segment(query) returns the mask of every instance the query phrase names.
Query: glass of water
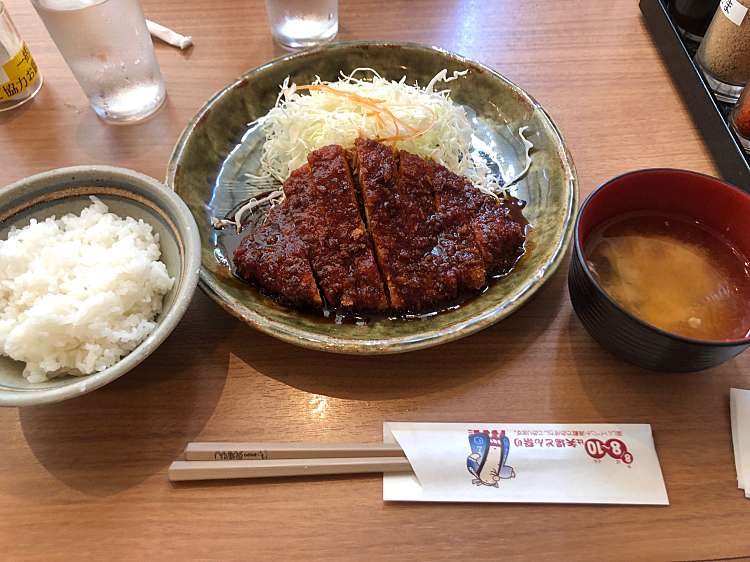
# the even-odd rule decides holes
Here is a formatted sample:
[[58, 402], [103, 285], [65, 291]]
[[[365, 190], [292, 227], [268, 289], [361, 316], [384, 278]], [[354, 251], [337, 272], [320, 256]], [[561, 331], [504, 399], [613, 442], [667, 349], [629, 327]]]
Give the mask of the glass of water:
[[147, 118], [160, 108], [166, 97], [165, 87], [139, 0], [31, 0], [34, 6], [84, 92], [97, 115], [105, 121], [114, 124], [131, 124]]
[[329, 41], [335, 37], [338, 31], [338, 0], [266, 0], [266, 5], [268, 17], [274, 39], [281, 45], [290, 49], [307, 48]]

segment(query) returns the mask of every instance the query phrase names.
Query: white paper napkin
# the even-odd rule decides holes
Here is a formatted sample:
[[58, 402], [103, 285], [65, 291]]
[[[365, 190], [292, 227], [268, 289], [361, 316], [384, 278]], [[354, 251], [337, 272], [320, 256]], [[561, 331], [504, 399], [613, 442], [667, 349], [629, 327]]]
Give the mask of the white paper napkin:
[[385, 422], [384, 427], [384, 442], [399, 442], [415, 472], [384, 474], [383, 495], [385, 501], [432, 501], [639, 504], [669, 505], [668, 499], [649, 424], [538, 424]]
[[750, 481], [750, 390], [745, 390], [730, 388], [730, 415], [733, 449], [734, 451], [738, 488], [743, 489], [746, 497], [750, 499], [750, 492], [746, 488], [746, 483]]

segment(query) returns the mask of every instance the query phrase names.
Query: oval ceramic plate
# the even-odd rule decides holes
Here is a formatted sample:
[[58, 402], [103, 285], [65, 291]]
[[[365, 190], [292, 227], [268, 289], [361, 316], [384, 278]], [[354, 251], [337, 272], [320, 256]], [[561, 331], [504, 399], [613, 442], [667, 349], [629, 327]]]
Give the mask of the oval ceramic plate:
[[[186, 202], [200, 228], [202, 248], [201, 286], [221, 306], [250, 325], [283, 340], [310, 348], [345, 353], [395, 353], [432, 346], [472, 334], [506, 317], [528, 300], [552, 274], [562, 259], [571, 237], [573, 216], [577, 202], [577, 182], [573, 162], [556, 127], [541, 106], [519, 87], [485, 66], [437, 48], [411, 44], [375, 43], [339, 43], [277, 59], [250, 71], [211, 98], [182, 133], [169, 163], [167, 182]], [[298, 84], [308, 83], [318, 76], [325, 80], [337, 80], [340, 71], [349, 72], [359, 67], [370, 67], [388, 79], [399, 80], [404, 74], [409, 82], [425, 86], [438, 71], [469, 71], [465, 77], [447, 84], [453, 101], [464, 106], [476, 125], [477, 147], [494, 152], [506, 178], [524, 169], [524, 147], [517, 130], [527, 125], [527, 136], [534, 144], [530, 171], [512, 193], [527, 203], [524, 214], [532, 226], [527, 244], [527, 253], [510, 274], [492, 284], [486, 292], [454, 310], [415, 320], [376, 320], [364, 325], [334, 323], [329, 319], [284, 307], [234, 277], [215, 250], [216, 234], [211, 224], [214, 217], [221, 218], [244, 198], [241, 185], [246, 173], [258, 173], [258, 160], [264, 137], [258, 127], [251, 124], [274, 107], [282, 81], [288, 76]]]

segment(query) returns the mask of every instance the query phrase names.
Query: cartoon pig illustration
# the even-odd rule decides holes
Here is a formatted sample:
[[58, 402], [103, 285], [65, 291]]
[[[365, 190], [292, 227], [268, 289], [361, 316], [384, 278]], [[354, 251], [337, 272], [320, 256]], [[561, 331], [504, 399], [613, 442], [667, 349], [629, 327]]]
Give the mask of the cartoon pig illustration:
[[485, 485], [498, 488], [498, 480], [515, 478], [515, 470], [510, 466], [505, 464], [509, 453], [510, 442], [507, 436], [503, 435], [499, 438], [500, 445], [492, 444], [489, 434], [483, 433], [469, 435], [469, 444], [472, 452], [467, 459], [467, 469], [474, 477], [472, 484], [479, 486]]

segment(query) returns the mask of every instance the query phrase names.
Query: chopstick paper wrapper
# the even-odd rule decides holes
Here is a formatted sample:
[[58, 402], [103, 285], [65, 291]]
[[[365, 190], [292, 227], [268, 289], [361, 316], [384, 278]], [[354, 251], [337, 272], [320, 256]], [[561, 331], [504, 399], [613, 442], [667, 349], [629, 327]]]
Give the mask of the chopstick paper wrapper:
[[668, 499], [649, 424], [554, 424], [433, 423], [385, 422], [384, 427], [384, 442], [399, 443], [412, 467], [413, 473], [383, 474], [383, 499], [388, 501], [488, 502], [634, 504], [669, 505]]
[[156, 22], [150, 20], [146, 20], [148, 30], [151, 35], [158, 38], [163, 41], [182, 50], [186, 49], [193, 45], [192, 38], [191, 36], [184, 36]]
[[730, 413], [732, 440], [734, 453], [738, 487], [744, 491], [745, 497], [750, 498], [750, 492], [746, 487], [750, 477], [750, 434], [750, 390], [730, 388]]

